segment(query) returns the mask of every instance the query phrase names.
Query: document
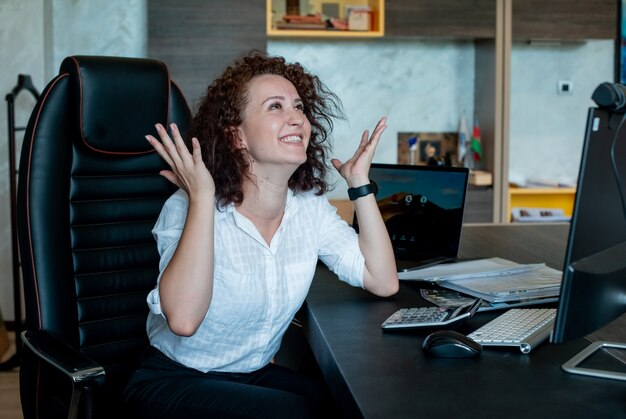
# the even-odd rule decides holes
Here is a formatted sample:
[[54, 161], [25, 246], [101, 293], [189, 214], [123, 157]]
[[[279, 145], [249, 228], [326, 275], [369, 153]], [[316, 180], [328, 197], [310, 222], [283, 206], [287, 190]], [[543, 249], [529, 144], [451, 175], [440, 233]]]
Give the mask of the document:
[[471, 277], [489, 276], [514, 272], [526, 271], [530, 269], [529, 265], [523, 265], [504, 259], [495, 257], [493, 258], [481, 259], [452, 263], [444, 263], [433, 266], [415, 270], [399, 272], [398, 276], [400, 280], [413, 280], [435, 282], [448, 279], [459, 279]]
[[399, 273], [400, 280], [418, 280], [432, 282], [449, 289], [478, 298], [482, 298], [491, 303], [499, 303], [524, 300], [548, 298], [553, 298], [559, 295], [562, 276], [561, 271], [548, 267], [541, 263], [537, 264], [520, 264], [500, 258], [490, 258], [449, 264], [443, 264], [419, 270]]

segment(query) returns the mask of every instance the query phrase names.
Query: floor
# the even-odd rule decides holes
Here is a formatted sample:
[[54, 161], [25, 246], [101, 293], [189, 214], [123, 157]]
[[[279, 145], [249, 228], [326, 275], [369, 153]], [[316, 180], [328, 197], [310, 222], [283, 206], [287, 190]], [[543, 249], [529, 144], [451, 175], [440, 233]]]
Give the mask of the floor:
[[[18, 368], [10, 371], [0, 371], [0, 418], [5, 419], [23, 419], [19, 395], [19, 387]], [[15, 342], [14, 333], [9, 332], [9, 338], [11, 342], [11, 346], [7, 352], [2, 356], [0, 358], [0, 362], [3, 362], [10, 358], [15, 352]]]

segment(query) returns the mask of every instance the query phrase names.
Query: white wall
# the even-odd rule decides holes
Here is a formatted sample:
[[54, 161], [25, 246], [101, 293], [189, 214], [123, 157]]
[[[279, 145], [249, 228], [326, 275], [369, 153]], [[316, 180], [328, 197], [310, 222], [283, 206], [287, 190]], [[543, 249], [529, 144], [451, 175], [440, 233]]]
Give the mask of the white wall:
[[[566, 183], [575, 183], [578, 173], [588, 107], [594, 106], [591, 96], [595, 88], [602, 82], [614, 80], [614, 43], [611, 39], [576, 43], [534, 45], [515, 43], [512, 50], [511, 65], [511, 80], [509, 172], [510, 181], [525, 184], [529, 178], [541, 178]], [[572, 95], [557, 95], [558, 80], [572, 81]]]
[[[353, 154], [365, 129], [372, 129], [380, 117], [388, 116], [388, 128], [384, 134], [374, 161], [382, 163], [397, 163], [397, 132], [457, 132], [460, 116], [464, 110], [469, 117], [473, 114], [474, 80], [474, 47], [471, 41], [340, 41], [273, 41], [268, 42], [268, 53], [276, 55], [282, 55], [289, 61], [297, 61], [319, 77], [343, 102], [346, 120], [337, 122], [333, 136], [333, 156], [345, 160]], [[347, 198], [347, 184], [336, 176], [337, 188], [328, 195], [334, 198]]]
[[[18, 74], [30, 74], [35, 87], [42, 91], [45, 85], [58, 71], [59, 66], [64, 56], [82, 54], [132, 56], [145, 57], [147, 50], [147, 19], [146, 0], [0, 0], [0, 60], [2, 67], [0, 74], [0, 92], [3, 98], [16, 86]], [[8, 128], [6, 102], [2, 102], [0, 117], [0, 309], [5, 320], [14, 320], [10, 218], [9, 170], [7, 138]], [[16, 126], [25, 126], [35, 101], [28, 92], [22, 92], [16, 97]], [[18, 154], [23, 132], [17, 132]]]
[[[36, 87], [41, 88], [44, 81], [44, 49], [43, 45], [44, 21], [43, 0], [28, 0], [22, 1], [0, 0], [0, 62], [4, 63], [0, 76], [0, 84], [2, 100], [0, 119], [0, 309], [5, 320], [14, 320], [11, 239], [9, 179], [7, 103], [3, 98], [16, 86], [18, 74], [30, 74]], [[15, 103], [16, 126], [24, 126], [35, 102], [28, 92], [17, 96]], [[21, 133], [17, 132], [16, 137], [21, 145]]]
[[[335, 153], [340, 158], [349, 157], [356, 146], [362, 130], [372, 127], [381, 115], [389, 116], [389, 125], [376, 156], [377, 162], [396, 163], [396, 137], [398, 132], [441, 131], [456, 131], [461, 113], [465, 111], [471, 124], [474, 92], [474, 43], [458, 41], [349, 41], [339, 42], [304, 40], [288, 42], [271, 40], [268, 45], [268, 52], [300, 62], [319, 76], [344, 102], [347, 122], [338, 124], [333, 137]], [[587, 109], [594, 104], [590, 98], [597, 84], [613, 80], [614, 46], [611, 39], [573, 43], [553, 44], [515, 44], [512, 51], [509, 180], [524, 184], [528, 178], [545, 178], [568, 183], [575, 182], [578, 170]], [[558, 80], [570, 80], [573, 86], [572, 95], [557, 95]], [[336, 198], [345, 198], [347, 185], [341, 180], [330, 196]]]
[[49, 23], [45, 40], [46, 50], [49, 56], [47, 64], [51, 65], [51, 71], [47, 74], [50, 78], [57, 73], [60, 64], [65, 57], [71, 55], [93, 55], [139, 57], [145, 57], [147, 52], [147, 13], [146, 0], [54, 0], [46, 3], [47, 18]]

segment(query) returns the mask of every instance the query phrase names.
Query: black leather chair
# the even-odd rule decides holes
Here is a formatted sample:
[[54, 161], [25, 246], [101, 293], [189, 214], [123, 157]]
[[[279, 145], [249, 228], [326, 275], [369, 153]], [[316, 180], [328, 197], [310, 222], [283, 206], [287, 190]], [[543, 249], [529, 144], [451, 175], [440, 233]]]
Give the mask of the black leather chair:
[[64, 59], [58, 76], [51, 81], [42, 93], [27, 126], [20, 161], [18, 191], [18, 229], [25, 298], [26, 330], [22, 335], [24, 349], [20, 372], [20, 391], [24, 418], [93, 417], [123, 418], [126, 412], [120, 404], [120, 393], [131, 370], [148, 342], [145, 329], [147, 312], [146, 295], [154, 287], [158, 271], [158, 255], [151, 231], [163, 203], [175, 188], [157, 173], [166, 165], [144, 138], [145, 133], [155, 133], [154, 124], [176, 122], [184, 133], [188, 127], [190, 111], [178, 87], [171, 82], [165, 65], [157, 60], [110, 57], [75, 56]]

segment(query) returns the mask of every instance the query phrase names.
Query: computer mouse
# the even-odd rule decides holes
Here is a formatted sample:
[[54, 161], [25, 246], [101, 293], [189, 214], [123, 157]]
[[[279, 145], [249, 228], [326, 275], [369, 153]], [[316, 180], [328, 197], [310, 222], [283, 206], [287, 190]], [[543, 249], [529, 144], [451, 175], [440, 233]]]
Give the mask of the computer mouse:
[[450, 330], [438, 330], [428, 335], [425, 339], [422, 346], [425, 353], [429, 356], [447, 358], [469, 358], [479, 356], [482, 351], [482, 346], [470, 338], [458, 332]]

